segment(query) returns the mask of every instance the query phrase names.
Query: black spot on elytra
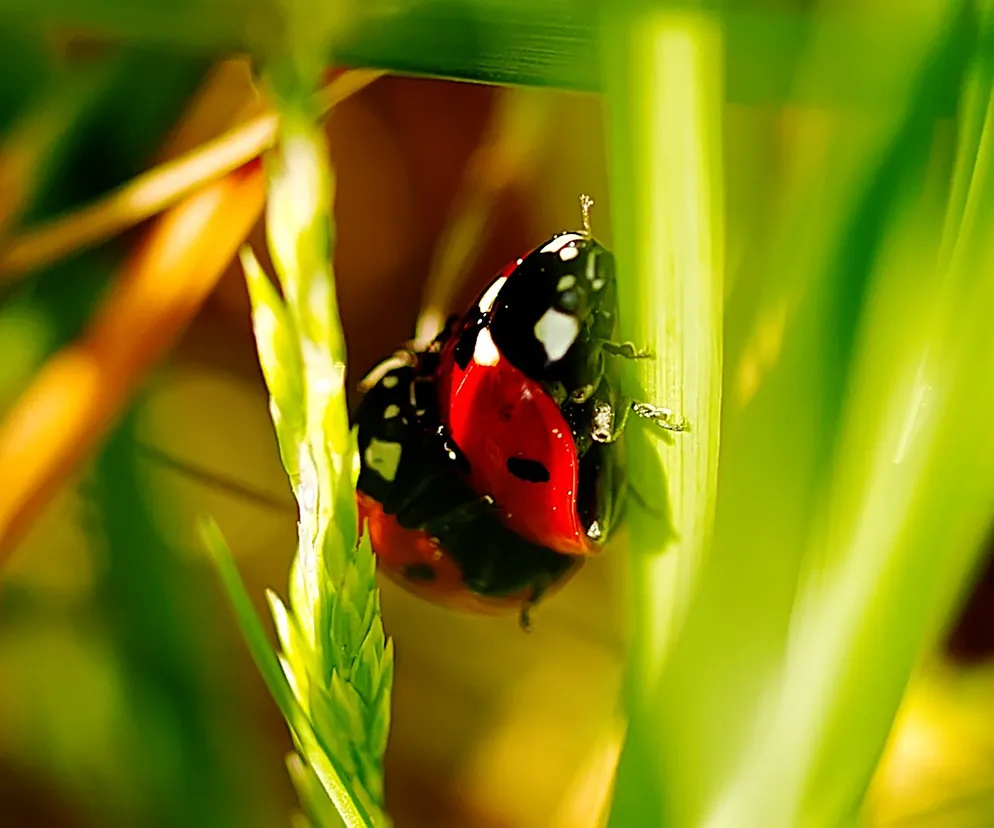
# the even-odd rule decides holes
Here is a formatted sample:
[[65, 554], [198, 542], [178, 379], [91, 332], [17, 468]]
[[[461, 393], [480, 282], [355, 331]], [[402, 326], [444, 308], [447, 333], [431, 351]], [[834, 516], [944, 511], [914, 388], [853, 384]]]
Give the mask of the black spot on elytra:
[[408, 565], [403, 567], [402, 572], [405, 577], [410, 580], [433, 582], [436, 578], [436, 571], [428, 564], [422, 563]]
[[530, 482], [536, 483], [547, 482], [550, 478], [550, 474], [547, 468], [539, 461], [527, 458], [510, 457], [506, 462], [506, 466], [509, 472], [520, 479]]

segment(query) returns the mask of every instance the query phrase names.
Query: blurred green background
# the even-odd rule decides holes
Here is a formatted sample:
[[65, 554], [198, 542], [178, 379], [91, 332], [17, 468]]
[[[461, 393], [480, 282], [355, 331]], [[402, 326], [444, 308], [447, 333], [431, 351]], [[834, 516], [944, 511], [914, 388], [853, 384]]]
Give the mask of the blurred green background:
[[[335, 270], [353, 378], [414, 335], [425, 295], [462, 306], [511, 258], [578, 219], [577, 193], [595, 197], [594, 232], [634, 262], [670, 208], [703, 214], [682, 189], [645, 209], [642, 189], [622, 183], [653, 168], [647, 156], [696, 157], [679, 139], [690, 134], [717, 146], [723, 318], [721, 461], [709, 503], [718, 509], [713, 548], [686, 583], [686, 614], [655, 692], [665, 710], [644, 732], [659, 768], [622, 777], [618, 825], [835, 825], [843, 812], [874, 826], [994, 826], [994, 581], [988, 528], [994, 521], [990, 350], [984, 350], [993, 262], [986, 250], [990, 136], [985, 130], [993, 71], [986, 5], [755, 3], [720, 17], [721, 56], [702, 73], [719, 79], [710, 116], [687, 128], [697, 108], [657, 96], [695, 82], [644, 56], [626, 62], [626, 32], [651, 32], [657, 7], [639, 3], [379, 2], [344, 10], [338, 62], [396, 71], [340, 103], [327, 123], [337, 181]], [[136, 401], [81, 471], [69, 475], [0, 572], [0, 826], [282, 825], [297, 807], [282, 764], [290, 740], [249, 656], [192, 528], [204, 511], [217, 517], [261, 613], [265, 586], [282, 591], [295, 542], [295, 510], [273, 437], [240, 268], [233, 262], [162, 364], [134, 388]], [[533, 635], [521, 635], [514, 620], [465, 617], [423, 604], [382, 579], [384, 622], [397, 647], [394, 710], [386, 767], [388, 808], [397, 826], [594, 827], [619, 751], [618, 703], [627, 663], [646, 642], [638, 578], [650, 578], [643, 521], [538, 611]], [[197, 2], [127, 6], [108, 0], [0, 4], [0, 251], [46, 221], [73, 212], [156, 165], [225, 132], [258, 94], [240, 50], [263, 50], [283, 35], [275, 5]], [[0, 270], [0, 416], [9, 410], [54, 351], [76, 339], [145, 226], [22, 275]], [[886, 478], [875, 463], [900, 440], [901, 378], [920, 350], [931, 357], [941, 424], [928, 434], [928, 462]], [[846, 665], [828, 676], [824, 720], [778, 718], [762, 708], [771, 685], [804, 698], [821, 665]], [[777, 773], [802, 792], [795, 822], [765, 821], [749, 800], [777, 790]], [[827, 594], [835, 613], [805, 615], [839, 570], [870, 595]], [[806, 783], [777, 763], [794, 746], [811, 760]], [[714, 795], [725, 783], [742, 810], [722, 823]], [[912, 667], [914, 675], [876, 772], [877, 753]], [[679, 326], [681, 310], [651, 305], [660, 330]], [[0, 493], [29, 472], [2, 467]], [[906, 498], [884, 496], [895, 481], [919, 487]], [[657, 143], [622, 142], [631, 123]], [[631, 796], [664, 804], [623, 812]], [[940, 280], [949, 259], [968, 276]], [[264, 259], [261, 221], [249, 239]]]

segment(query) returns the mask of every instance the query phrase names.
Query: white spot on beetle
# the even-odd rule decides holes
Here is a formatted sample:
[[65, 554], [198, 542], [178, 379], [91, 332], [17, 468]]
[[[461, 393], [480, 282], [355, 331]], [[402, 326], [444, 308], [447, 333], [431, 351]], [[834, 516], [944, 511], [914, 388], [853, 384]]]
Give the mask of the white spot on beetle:
[[400, 412], [400, 407], [394, 404], [390, 404], [392, 405], [388, 405], [384, 411], [384, 419], [391, 419], [396, 417]]
[[578, 249], [574, 246], [569, 246], [562, 249], [559, 254], [561, 260], [565, 262], [576, 258], [579, 254]]
[[579, 323], [575, 316], [550, 308], [535, 325], [534, 333], [543, 346], [550, 362], [556, 361], [565, 355], [576, 339], [579, 333]]
[[591, 286], [594, 291], [598, 291], [603, 288], [605, 282], [601, 279], [596, 279], [592, 282]]
[[392, 388], [396, 386], [398, 382], [398, 378], [395, 376], [388, 376], [383, 379], [382, 383], [385, 388]]
[[501, 357], [488, 329], [484, 328], [478, 335], [474, 351], [473, 359], [478, 364], [488, 366], [496, 365]]
[[386, 481], [392, 482], [395, 478], [401, 455], [401, 444], [387, 441], [382, 441], [372, 438], [363, 455], [367, 465]]
[[479, 310], [484, 313], [488, 313], [491, 309], [499, 293], [506, 281], [506, 277], [502, 276], [493, 282], [481, 298], [478, 304]]
[[584, 237], [575, 233], [565, 233], [550, 240], [545, 246], [541, 248], [540, 252], [545, 253], [557, 253], [570, 243], [583, 240]]
[[560, 278], [557, 284], [557, 291], [562, 292], [571, 288], [576, 284], [576, 280], [575, 276], [569, 274]]

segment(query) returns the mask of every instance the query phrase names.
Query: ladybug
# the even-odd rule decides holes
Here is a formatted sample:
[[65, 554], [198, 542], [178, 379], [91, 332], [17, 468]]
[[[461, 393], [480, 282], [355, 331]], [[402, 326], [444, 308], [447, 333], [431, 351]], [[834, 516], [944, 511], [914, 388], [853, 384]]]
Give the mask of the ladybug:
[[626, 488], [617, 443], [631, 412], [670, 430], [683, 430], [683, 424], [672, 423], [669, 411], [626, 399], [620, 391], [619, 357], [633, 359], [649, 355], [615, 341], [617, 302], [614, 256], [591, 235], [589, 221], [590, 198], [581, 197], [583, 230], [560, 233], [506, 267], [481, 294], [462, 319], [435, 341], [440, 351], [437, 386], [442, 423], [463, 458], [461, 470], [471, 489], [494, 498], [500, 521], [517, 535], [539, 546], [577, 557], [599, 552], [619, 518]]
[[438, 420], [436, 380], [439, 362], [437, 349], [420, 353], [406, 352], [380, 364], [363, 383], [368, 389], [354, 413], [360, 462], [357, 496], [361, 531], [367, 531], [381, 570], [395, 583], [434, 603], [454, 609], [490, 615], [518, 609], [522, 628], [529, 629], [529, 610], [544, 596], [564, 583], [579, 569], [582, 559], [558, 553], [519, 536], [497, 519], [493, 498], [476, 494], [459, 473], [464, 459]]

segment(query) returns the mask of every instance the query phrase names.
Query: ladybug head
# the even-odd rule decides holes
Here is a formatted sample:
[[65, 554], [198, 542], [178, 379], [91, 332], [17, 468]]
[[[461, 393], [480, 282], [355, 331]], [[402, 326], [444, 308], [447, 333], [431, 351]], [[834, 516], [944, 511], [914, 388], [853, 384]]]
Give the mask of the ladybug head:
[[480, 310], [490, 315], [489, 327], [496, 345], [513, 363], [532, 375], [564, 359], [569, 359], [594, 339], [609, 339], [614, 329], [617, 297], [614, 256], [587, 232], [564, 232], [527, 254], [508, 275], [499, 277], [481, 299]]

